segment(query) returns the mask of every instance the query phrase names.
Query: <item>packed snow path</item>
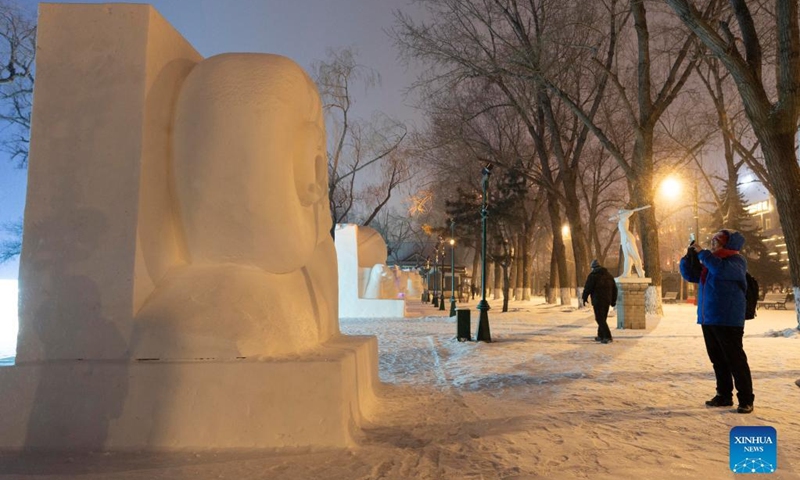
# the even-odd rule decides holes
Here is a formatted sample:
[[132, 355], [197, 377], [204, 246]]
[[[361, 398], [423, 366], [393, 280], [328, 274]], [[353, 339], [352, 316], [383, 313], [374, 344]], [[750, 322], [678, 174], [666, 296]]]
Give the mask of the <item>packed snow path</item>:
[[[213, 451], [170, 453], [0, 454], [0, 478], [49, 479], [73, 478], [88, 479], [514, 479], [541, 478], [564, 479], [732, 479], [728, 457], [729, 429], [739, 425], [768, 425], [778, 429], [778, 469], [770, 479], [800, 479], [800, 389], [794, 383], [800, 376], [800, 342], [793, 311], [763, 311], [746, 325], [745, 346], [753, 374], [756, 398], [754, 414], [738, 415], [730, 408], [708, 409], [703, 402], [714, 395], [713, 375], [691, 305], [666, 305], [664, 318], [649, 317], [647, 330], [615, 330], [616, 317], [609, 318], [615, 343], [602, 345], [592, 341], [597, 331], [590, 310], [547, 305], [539, 297], [529, 302], [514, 302], [510, 312], [500, 313], [498, 304], [489, 312], [493, 343], [457, 342], [455, 321], [430, 305], [410, 304], [410, 315], [420, 318], [341, 320], [343, 333], [378, 335], [381, 385], [377, 408], [358, 438], [358, 448], [345, 451]], [[478, 312], [472, 311], [472, 332], [474, 338]]]

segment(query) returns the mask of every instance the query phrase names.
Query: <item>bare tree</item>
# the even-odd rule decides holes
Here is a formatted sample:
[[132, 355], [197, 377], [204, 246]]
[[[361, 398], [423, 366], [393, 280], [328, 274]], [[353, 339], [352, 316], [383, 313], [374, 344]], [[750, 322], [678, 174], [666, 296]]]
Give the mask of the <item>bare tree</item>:
[[586, 233], [587, 237], [586, 242], [591, 248], [591, 256], [604, 265], [618, 230], [615, 225], [607, 220], [624, 200], [626, 195], [624, 184], [624, 177], [619, 166], [601, 146], [593, 145], [587, 153], [596, 156], [596, 160], [588, 163], [588, 168], [584, 170], [579, 178], [580, 191], [585, 207], [585, 214], [583, 220], [587, 226]]
[[[630, 0], [629, 5], [634, 22], [635, 44], [633, 50], [636, 56], [632, 63], [605, 70], [618, 95], [625, 123], [634, 133], [632, 145], [626, 146], [614, 141], [603, 126], [592, 120], [588, 114], [566, 89], [551, 78], [543, 78], [549, 89], [559, 96], [591, 130], [622, 168], [628, 181], [631, 206], [654, 205], [654, 165], [653, 150], [657, 125], [660, 118], [677, 97], [697, 63], [695, 36], [684, 34], [682, 39], [664, 22], [663, 15], [656, 24], [659, 28], [662, 44], [668, 36], [668, 43], [673, 44], [673, 49], [659, 50], [653, 56], [652, 21], [654, 16], [647, 11], [644, 0]], [[642, 212], [637, 223], [642, 243], [644, 267], [655, 288], [649, 295], [649, 304], [660, 312], [661, 269], [655, 207]], [[630, 159], [624, 154], [627, 149], [630, 153]]]
[[36, 25], [29, 13], [19, 8], [14, 2], [2, 1], [0, 5], [0, 67], [0, 120], [7, 125], [3, 133], [2, 144], [12, 160], [16, 161], [19, 168], [24, 168], [27, 164], [30, 126], [31, 102], [34, 81], [33, 70], [35, 47]]
[[[683, 22], [723, 64], [734, 80], [743, 103], [747, 117], [759, 142], [766, 166], [766, 180], [771, 184], [786, 241], [791, 277], [795, 298], [800, 298], [800, 203], [796, 198], [800, 188], [800, 167], [796, 150], [796, 138], [800, 113], [800, 28], [798, 24], [798, 0], [776, 0], [767, 28], [758, 29], [752, 12], [744, 0], [729, 0], [738, 31], [734, 34], [734, 26], [725, 21], [720, 21], [715, 28], [709, 20], [702, 15], [691, 0], [665, 0]], [[776, 74], [773, 82], [763, 73], [764, 63], [763, 41], [771, 35], [775, 37], [775, 62]], [[798, 325], [800, 329], [800, 302], [796, 302]]]
[[[429, 10], [431, 23], [417, 23], [407, 16], [398, 15], [397, 42], [403, 52], [410, 57], [426, 61], [432, 69], [416, 86], [426, 91], [425, 99], [452, 95], [465, 85], [477, 84], [485, 90], [498, 92], [503, 98], [495, 97], [494, 103], [481, 103], [464, 122], [468, 125], [491, 109], [510, 109], [515, 113], [535, 148], [526, 174], [537, 185], [548, 190], [547, 211], [552, 225], [554, 258], [558, 277], [562, 279], [562, 301], [568, 303], [570, 298], [564, 240], [562, 236], [562, 206], [576, 229], [581, 230], [580, 205], [576, 192], [576, 173], [588, 131], [554, 102], [542, 87], [541, 72], [550, 68], [558, 69], [568, 62], [569, 55], [592, 50], [575, 44], [582, 43], [594, 46], [599, 42], [587, 42], [586, 37], [597, 36], [596, 29], [580, 29], [575, 27], [594, 17], [582, 2], [555, 2], [551, 1], [519, 2], [512, 0], [479, 1], [445, 0], [423, 2]], [[584, 76], [579, 91], [587, 91], [587, 111], [593, 116], [599, 107], [592, 100], [603, 95], [604, 79]], [[589, 261], [584, 234], [572, 235], [578, 277]], [[606, 50], [608, 62], [612, 60], [614, 50], [613, 45]], [[559, 31], [566, 30], [580, 36], [578, 41]], [[557, 46], [566, 40], [570, 44], [565, 49]], [[507, 167], [501, 160], [493, 159], [500, 167]], [[614, 13], [601, 17], [614, 19]], [[477, 97], [473, 95], [469, 101], [474, 104]], [[597, 97], [588, 94], [593, 91]]]
[[[525, 193], [519, 201], [500, 209], [490, 208], [490, 236], [503, 239], [489, 242], [493, 246], [490, 258], [497, 266], [495, 280], [497, 291], [511, 285], [502, 284], [503, 274], [513, 272], [518, 300], [530, 295], [530, 259], [529, 251], [540, 202], [535, 198], [541, 191], [538, 170], [534, 168], [537, 158], [526, 126], [522, 123], [516, 110], [510, 106], [507, 95], [490, 82], [482, 79], [463, 83], [443, 97], [433, 97], [427, 108], [432, 118], [428, 139], [431, 164], [436, 168], [442, 197], [448, 194], [447, 213], [457, 218], [456, 225], [461, 234], [477, 240], [468, 242], [478, 247], [481, 234], [481, 225], [479, 213], [481, 196], [478, 173], [486, 163], [490, 162], [500, 167], [492, 183], [512, 171], [526, 184]], [[501, 196], [491, 193], [490, 205], [494, 205]], [[507, 215], [506, 210], [514, 212], [514, 217]], [[507, 186], [500, 186], [498, 191], [505, 191]], [[511, 295], [504, 292], [504, 298], [508, 299]], [[477, 273], [477, 258], [473, 270]]]
[[[16, 164], [17, 168], [25, 168], [28, 162], [31, 102], [34, 81], [33, 70], [35, 47], [36, 26], [31, 14], [20, 8], [13, 2], [2, 0], [0, 4], [0, 127], [0, 146]], [[21, 250], [22, 219], [3, 226], [8, 238], [0, 242], [0, 264], [18, 256]]]
[[[362, 225], [369, 226], [387, 205], [400, 186], [406, 184], [414, 176], [411, 158], [413, 154], [410, 149], [399, 147], [404, 137], [385, 138], [386, 132], [399, 133], [401, 129], [405, 137], [405, 127], [389, 119], [385, 121], [373, 120], [372, 126], [374, 134], [371, 140], [373, 154], [381, 162], [369, 171], [371, 182], [363, 186], [359, 193], [352, 195], [362, 214], [357, 218], [357, 222]], [[350, 165], [356, 165], [360, 163], [357, 156]], [[362, 169], [357, 168], [352, 171], [353, 176]], [[381, 155], [379, 151], [384, 151], [386, 155]], [[393, 146], [390, 142], [396, 142]]]
[[23, 226], [21, 221], [17, 222], [12, 222], [5, 225], [1, 228], [11, 237], [0, 241], [0, 263], [3, 263], [12, 259], [21, 254]]
[[[387, 247], [387, 262], [396, 264], [405, 259], [401, 256], [413, 253], [422, 253], [422, 245], [418, 244], [423, 235], [421, 227], [416, 221], [415, 216], [400, 215], [393, 211], [389, 210], [383, 210], [374, 220], [371, 228], [375, 228], [385, 240]], [[418, 256], [418, 259], [423, 257]]]
[[[371, 208], [366, 217], [366, 224], [372, 221], [389, 200], [393, 191], [401, 184], [410, 179], [410, 172], [400, 147], [407, 134], [405, 125], [383, 114], [375, 113], [369, 121], [359, 120], [353, 110], [355, 99], [354, 89], [361, 85], [365, 90], [380, 84], [380, 76], [376, 71], [358, 63], [357, 54], [351, 47], [338, 50], [327, 50], [328, 60], [316, 62], [311, 68], [323, 101], [330, 144], [328, 151], [328, 169], [329, 177], [328, 194], [333, 219], [332, 236], [336, 224], [353, 219], [353, 207]], [[368, 177], [376, 174], [376, 169], [381, 178], [377, 184], [369, 182]], [[371, 207], [357, 204], [371, 199], [374, 203]]]

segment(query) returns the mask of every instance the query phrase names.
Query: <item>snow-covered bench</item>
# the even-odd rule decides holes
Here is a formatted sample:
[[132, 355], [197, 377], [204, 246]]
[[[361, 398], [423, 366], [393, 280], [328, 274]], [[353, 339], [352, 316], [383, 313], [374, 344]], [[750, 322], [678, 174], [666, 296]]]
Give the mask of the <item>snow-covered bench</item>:
[[766, 309], [770, 308], [779, 309], [787, 309], [786, 304], [789, 298], [789, 294], [781, 293], [767, 293], [763, 300], [757, 302], [758, 308], [763, 307]]
[[662, 303], [676, 303], [678, 299], [678, 292], [667, 292], [663, 295], [662, 299]]

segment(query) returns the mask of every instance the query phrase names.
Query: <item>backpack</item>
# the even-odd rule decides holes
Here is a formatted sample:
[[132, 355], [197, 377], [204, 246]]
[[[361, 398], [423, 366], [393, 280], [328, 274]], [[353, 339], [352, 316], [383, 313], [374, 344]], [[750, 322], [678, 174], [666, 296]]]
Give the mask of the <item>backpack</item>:
[[759, 286], [757, 281], [753, 276], [746, 272], [746, 277], [747, 289], [745, 293], [746, 302], [745, 315], [745, 319], [748, 320], [755, 318], [757, 303], [759, 299]]

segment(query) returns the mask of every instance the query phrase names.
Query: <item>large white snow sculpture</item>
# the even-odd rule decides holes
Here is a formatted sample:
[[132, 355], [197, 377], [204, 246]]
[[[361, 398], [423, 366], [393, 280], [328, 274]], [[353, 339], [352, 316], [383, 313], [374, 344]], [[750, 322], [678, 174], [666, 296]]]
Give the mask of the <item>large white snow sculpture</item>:
[[20, 329], [15, 366], [0, 368], [0, 448], [102, 449], [340, 447], [353, 445], [352, 433], [374, 402], [373, 389], [377, 381], [377, 344], [374, 337], [342, 336], [338, 330], [336, 253], [329, 231], [331, 218], [323, 191], [327, 183], [320, 102], [309, 78], [293, 61], [274, 55], [226, 54], [204, 60], [151, 6], [132, 4], [43, 4], [39, 7], [36, 71], [23, 251], [20, 269]]
[[405, 301], [400, 296], [393, 270], [386, 267], [387, 247], [381, 235], [373, 228], [348, 224], [338, 224], [335, 231], [335, 242], [338, 261], [339, 291], [339, 313], [341, 318], [372, 318], [403, 317], [405, 313]]
[[174, 130], [174, 165], [175, 187], [189, 264], [168, 272], [139, 313], [133, 354], [139, 358], [228, 358], [298, 354], [313, 348], [338, 331], [334, 291], [336, 258], [330, 233], [330, 219], [327, 200], [327, 166], [322, 108], [313, 82], [295, 63], [284, 57], [262, 54], [223, 54], [202, 61], [186, 79], [178, 100]]

